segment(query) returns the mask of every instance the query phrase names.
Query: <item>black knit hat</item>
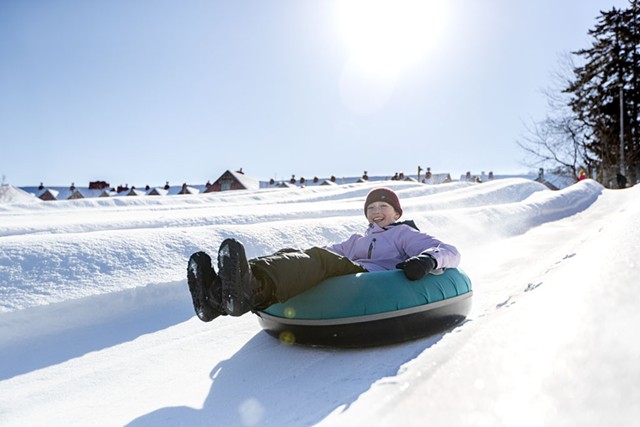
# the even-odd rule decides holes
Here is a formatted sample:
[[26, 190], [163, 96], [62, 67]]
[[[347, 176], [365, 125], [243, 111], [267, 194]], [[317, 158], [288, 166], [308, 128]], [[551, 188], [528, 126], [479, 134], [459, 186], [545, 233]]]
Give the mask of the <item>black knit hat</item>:
[[367, 208], [371, 203], [376, 202], [385, 202], [392, 206], [397, 213], [401, 216], [403, 212], [400, 203], [399, 199], [396, 193], [392, 190], [385, 187], [373, 188], [368, 194], [364, 206], [364, 212], [366, 217], [367, 212]]

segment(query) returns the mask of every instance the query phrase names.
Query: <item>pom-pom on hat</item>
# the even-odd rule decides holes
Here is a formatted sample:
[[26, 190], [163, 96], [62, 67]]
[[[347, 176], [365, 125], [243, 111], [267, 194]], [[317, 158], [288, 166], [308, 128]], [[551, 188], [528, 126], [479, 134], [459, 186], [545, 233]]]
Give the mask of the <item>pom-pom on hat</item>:
[[365, 217], [367, 213], [367, 208], [371, 203], [378, 202], [385, 202], [392, 206], [397, 213], [401, 216], [403, 212], [400, 203], [399, 199], [396, 193], [392, 190], [388, 188], [384, 187], [379, 187], [373, 189], [369, 192], [365, 201], [364, 209]]

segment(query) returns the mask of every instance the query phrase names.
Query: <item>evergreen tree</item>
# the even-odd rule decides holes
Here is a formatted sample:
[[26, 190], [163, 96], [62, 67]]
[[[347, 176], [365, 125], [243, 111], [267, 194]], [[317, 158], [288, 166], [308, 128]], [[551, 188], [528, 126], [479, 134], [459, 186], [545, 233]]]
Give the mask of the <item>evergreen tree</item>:
[[640, 0], [629, 0], [629, 8], [601, 11], [594, 28], [587, 32], [592, 38], [592, 46], [572, 53], [569, 77], [561, 76], [561, 82], [547, 94], [552, 112], [548, 114], [545, 120], [534, 124], [524, 142], [518, 144], [537, 160], [538, 165], [550, 163], [576, 177], [579, 168], [585, 167], [590, 177], [594, 171], [602, 184], [616, 183], [616, 173], [624, 173], [630, 182], [636, 182], [640, 177], [640, 56], [638, 51], [640, 44]]
[[[605, 183], [613, 181], [617, 172], [628, 174], [633, 183], [639, 175], [640, 135], [638, 116], [640, 108], [638, 77], [640, 73], [638, 57], [639, 32], [638, 23], [638, 0], [631, 0], [629, 9], [623, 10], [614, 8], [610, 11], [602, 12], [595, 27], [588, 32], [594, 39], [591, 47], [573, 53], [582, 59], [585, 64], [574, 68], [575, 79], [565, 90], [570, 96], [569, 106], [575, 115], [575, 119], [584, 125], [583, 142], [588, 154], [587, 158], [592, 160], [598, 172], [598, 177]], [[624, 130], [623, 149], [621, 154], [621, 124]]]

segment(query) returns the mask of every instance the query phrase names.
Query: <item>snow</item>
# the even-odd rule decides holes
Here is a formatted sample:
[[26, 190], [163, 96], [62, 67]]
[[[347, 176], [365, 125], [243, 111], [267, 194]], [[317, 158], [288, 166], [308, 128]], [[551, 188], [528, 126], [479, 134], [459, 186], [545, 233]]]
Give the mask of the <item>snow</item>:
[[0, 204], [8, 203], [25, 202], [31, 202], [40, 201], [37, 199], [31, 194], [18, 188], [8, 184], [2, 184], [0, 187]]
[[558, 192], [526, 179], [498, 179], [480, 184], [457, 182], [435, 186], [393, 181], [383, 183], [399, 192], [406, 219], [414, 219], [421, 229], [456, 245], [462, 253], [462, 266], [474, 284], [474, 305], [467, 321], [448, 333], [392, 346], [350, 350], [285, 345], [263, 332], [253, 314], [203, 323], [195, 318], [185, 279], [187, 257], [198, 249], [214, 253], [224, 237], [235, 236], [245, 243], [250, 257], [288, 246], [308, 247], [342, 240], [366, 226], [362, 205], [367, 191], [380, 182], [303, 188], [241, 191], [166, 197], [107, 198], [36, 203], [33, 198], [0, 198], [0, 426], [124, 426], [355, 426], [450, 426], [633, 425], [640, 416], [640, 346], [634, 330], [640, 323], [640, 297], [635, 283], [640, 272], [640, 187], [611, 191], [588, 179]]

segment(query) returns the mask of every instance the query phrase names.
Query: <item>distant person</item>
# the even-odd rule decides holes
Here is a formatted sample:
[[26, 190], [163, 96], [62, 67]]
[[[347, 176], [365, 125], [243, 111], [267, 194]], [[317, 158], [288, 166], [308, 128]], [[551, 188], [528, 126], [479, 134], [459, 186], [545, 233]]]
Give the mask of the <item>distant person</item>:
[[243, 245], [237, 240], [230, 238], [223, 241], [217, 254], [218, 274], [213, 269], [210, 256], [204, 252], [196, 252], [190, 257], [187, 274], [189, 288], [196, 314], [203, 321], [208, 322], [221, 315], [239, 316], [247, 312], [264, 309], [275, 303], [283, 302], [314, 287], [325, 279], [342, 275], [398, 269], [402, 269], [409, 280], [419, 280], [435, 269], [454, 268], [459, 265], [460, 255], [456, 248], [418, 230], [413, 221], [397, 222], [403, 212], [397, 195], [391, 189], [381, 187], [370, 190], [365, 200], [364, 213], [369, 224], [362, 234], [356, 233], [344, 242], [324, 247], [314, 247], [305, 250], [291, 249], [282, 249], [273, 254], [247, 260]]
[[586, 173], [583, 168], [579, 172], [578, 181], [581, 181], [587, 178]]
[[621, 189], [626, 188], [627, 180], [625, 176], [623, 174], [619, 173], [618, 172], [616, 179], [617, 177], [617, 184], [619, 189]]

